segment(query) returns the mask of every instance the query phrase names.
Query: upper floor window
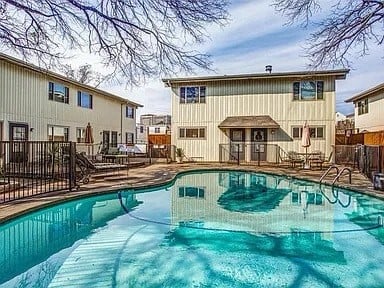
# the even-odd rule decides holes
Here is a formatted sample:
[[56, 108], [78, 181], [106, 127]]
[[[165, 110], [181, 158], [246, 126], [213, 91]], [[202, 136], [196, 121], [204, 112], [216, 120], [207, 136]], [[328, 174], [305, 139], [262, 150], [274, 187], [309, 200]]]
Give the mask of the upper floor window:
[[140, 126], [140, 133], [144, 133], [144, 126]]
[[323, 99], [324, 82], [322, 81], [303, 81], [299, 82], [294, 82], [293, 85], [293, 100], [316, 100]]
[[368, 98], [366, 98], [366, 99], [358, 101], [357, 103], [358, 111], [358, 115], [360, 115], [368, 113]]
[[206, 133], [205, 132], [205, 128], [179, 128], [179, 138], [201, 138], [199, 139], [205, 138]]
[[[324, 137], [324, 135], [325, 127], [321, 126], [313, 126], [311, 127], [310, 128], [310, 137], [313, 138], [323, 139]], [[302, 133], [303, 129], [302, 126], [298, 126], [296, 127], [292, 127], [292, 138], [299, 139], [302, 137]]]
[[92, 109], [93, 107], [93, 96], [90, 94], [82, 91], [78, 91], [77, 98], [77, 105], [80, 107]]
[[58, 102], [67, 103], [68, 105], [69, 101], [69, 88], [61, 84], [52, 82], [49, 82], [49, 100], [52, 100]]
[[197, 86], [195, 87], [180, 87], [180, 103], [205, 103], [206, 93], [206, 87], [204, 86]]
[[132, 118], [133, 120], [134, 116], [134, 111], [135, 111], [133, 107], [127, 106], [126, 107], [126, 118]]
[[155, 133], [160, 133], [160, 127], [155, 127]]

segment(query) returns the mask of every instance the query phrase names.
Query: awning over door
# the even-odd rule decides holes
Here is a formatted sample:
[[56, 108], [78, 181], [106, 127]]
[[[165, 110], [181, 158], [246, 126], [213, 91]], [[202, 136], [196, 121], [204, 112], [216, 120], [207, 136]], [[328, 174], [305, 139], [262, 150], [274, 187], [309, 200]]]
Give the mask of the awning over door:
[[272, 128], [276, 129], [280, 127], [278, 123], [273, 120], [270, 116], [266, 115], [261, 115], [259, 116], [239, 116], [227, 117], [224, 121], [220, 123], [218, 127], [222, 129], [225, 128]]

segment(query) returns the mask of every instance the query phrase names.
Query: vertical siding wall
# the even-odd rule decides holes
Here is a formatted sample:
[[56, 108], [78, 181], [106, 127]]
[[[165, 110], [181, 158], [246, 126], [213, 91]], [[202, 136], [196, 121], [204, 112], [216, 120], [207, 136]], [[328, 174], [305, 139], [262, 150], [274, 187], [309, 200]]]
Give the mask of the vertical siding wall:
[[[101, 131], [106, 130], [121, 132], [121, 119], [122, 121], [122, 135], [117, 139], [125, 142], [125, 132], [135, 133], [135, 119], [125, 118], [125, 105], [121, 106], [121, 103], [117, 100], [112, 99], [65, 82], [54, 79], [46, 75], [2, 61], [0, 61], [0, 122], [3, 121], [4, 139], [9, 139], [9, 122], [16, 122], [29, 124], [29, 128], [33, 128], [33, 132], [29, 132], [29, 140], [48, 140], [48, 125], [53, 125], [69, 127], [69, 141], [76, 141], [76, 128], [85, 128], [88, 122], [93, 126], [94, 136], [95, 143], [102, 141]], [[48, 81], [63, 84], [69, 88], [69, 104], [62, 103], [48, 100]], [[93, 109], [82, 108], [77, 106], [77, 90], [87, 92], [93, 95]]]
[[358, 128], [360, 132], [366, 130], [371, 132], [384, 130], [384, 115], [383, 111], [384, 103], [384, 90], [382, 92], [369, 98], [368, 101], [368, 113], [360, 115], [358, 115], [358, 108], [356, 102], [355, 111], [355, 128]]
[[[211, 82], [176, 85], [172, 87], [172, 144], [184, 148], [186, 155], [190, 157], [203, 157], [205, 161], [219, 161], [219, 144], [229, 143], [229, 139], [218, 126], [227, 116], [245, 116], [268, 115], [280, 125], [280, 129], [273, 135], [268, 133], [268, 143], [277, 144], [286, 151], [292, 150], [301, 152], [305, 152], [300, 140], [292, 140], [292, 126], [302, 126], [306, 120], [310, 126], [325, 126], [325, 139], [312, 139], [312, 144], [308, 151], [321, 150], [328, 155], [332, 150], [331, 146], [334, 142], [335, 129], [334, 125], [335, 109], [335, 81], [333, 77], [323, 77], [310, 80], [324, 80], [324, 100], [302, 101], [293, 101], [292, 83], [302, 79], [274, 79], [246, 80]], [[179, 104], [179, 86], [206, 86], [206, 104], [197, 103]], [[206, 127], [206, 139], [202, 140], [188, 139], [178, 139], [178, 127], [197, 127]]]

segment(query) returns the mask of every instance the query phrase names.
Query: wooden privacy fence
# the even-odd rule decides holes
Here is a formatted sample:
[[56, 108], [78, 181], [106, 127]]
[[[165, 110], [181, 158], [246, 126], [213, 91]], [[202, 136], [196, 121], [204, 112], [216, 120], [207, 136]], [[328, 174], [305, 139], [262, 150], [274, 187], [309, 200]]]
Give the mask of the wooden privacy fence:
[[384, 145], [384, 131], [378, 131], [376, 132], [368, 132], [364, 133], [352, 134], [349, 136], [342, 134], [336, 134], [335, 140], [335, 144], [338, 145], [355, 145], [359, 144], [366, 145]]

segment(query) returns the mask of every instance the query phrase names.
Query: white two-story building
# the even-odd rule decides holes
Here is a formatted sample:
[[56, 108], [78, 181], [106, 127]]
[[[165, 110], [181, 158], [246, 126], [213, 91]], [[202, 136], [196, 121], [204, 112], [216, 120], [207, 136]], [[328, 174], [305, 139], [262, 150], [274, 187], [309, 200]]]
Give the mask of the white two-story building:
[[384, 131], [384, 83], [376, 86], [362, 92], [344, 101], [348, 103], [353, 103], [355, 108], [354, 118], [355, 122], [355, 129], [358, 129], [359, 132], [367, 132]]
[[136, 109], [143, 106], [126, 99], [70, 79], [56, 73], [48, 71], [6, 55], [0, 53], [0, 140], [50, 140], [84, 142], [85, 130], [88, 123], [92, 126], [94, 142], [109, 146], [115, 146], [119, 143], [135, 143]]
[[172, 121], [172, 144], [183, 149], [187, 157], [198, 158], [204, 161], [222, 161], [234, 154], [238, 155], [242, 160], [249, 162], [258, 159], [277, 163], [280, 149], [287, 151], [305, 152], [305, 148], [301, 147], [302, 127], [306, 121], [310, 127], [312, 140], [308, 151], [319, 150], [327, 155], [331, 153], [335, 138], [335, 118], [336, 80], [345, 79], [349, 70], [342, 69], [338, 70], [248, 74], [163, 79], [164, 84], [171, 89]]

